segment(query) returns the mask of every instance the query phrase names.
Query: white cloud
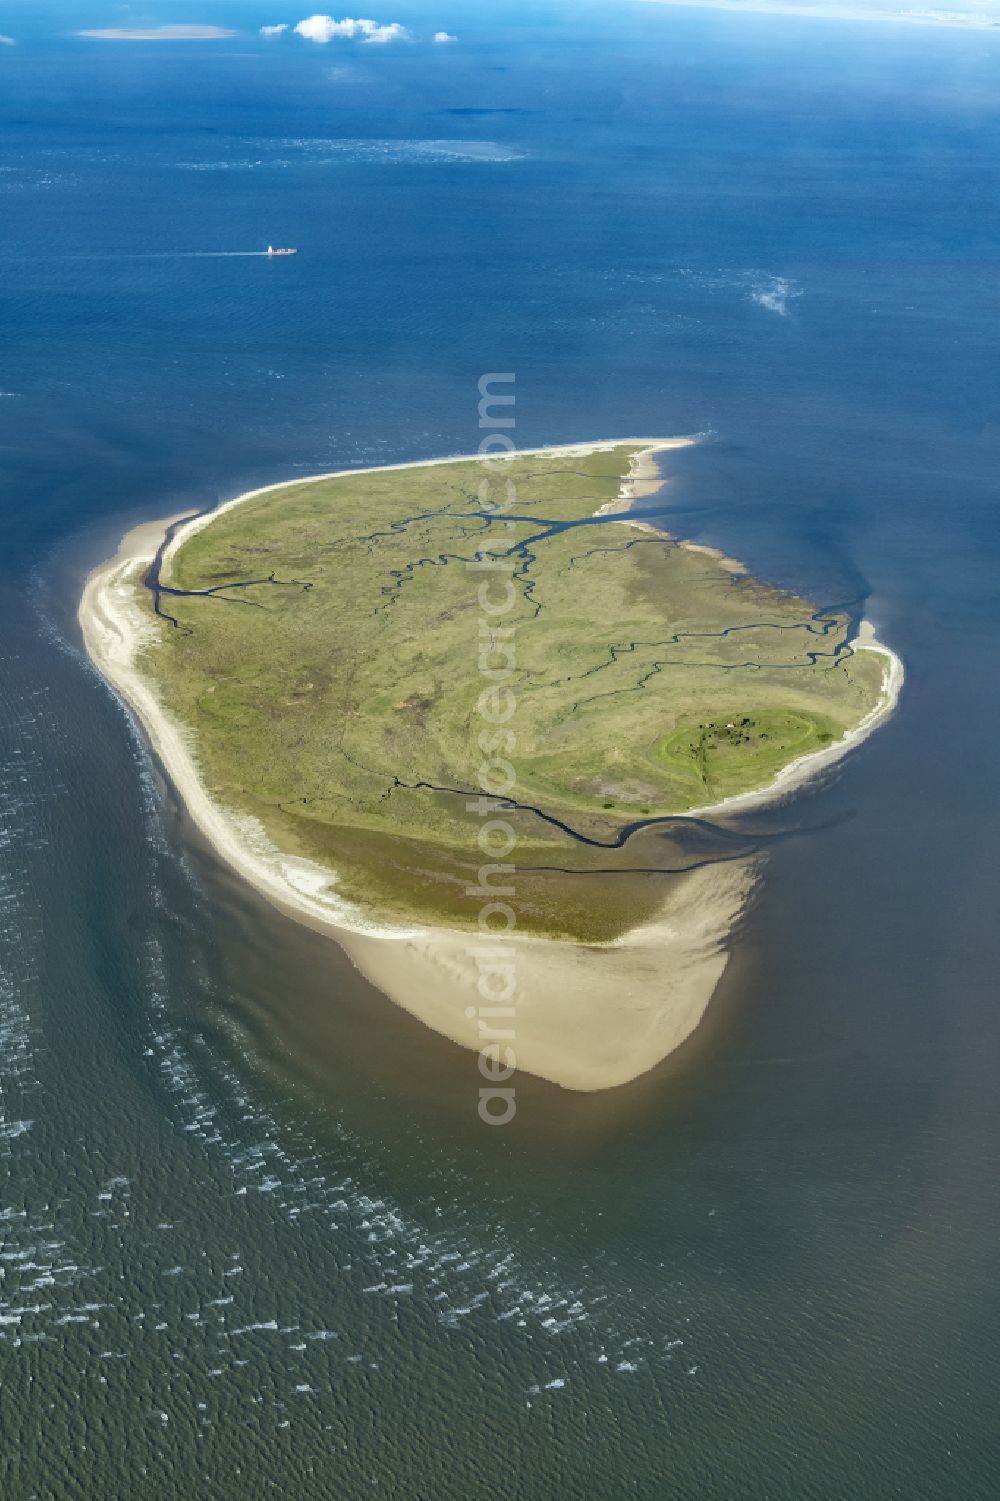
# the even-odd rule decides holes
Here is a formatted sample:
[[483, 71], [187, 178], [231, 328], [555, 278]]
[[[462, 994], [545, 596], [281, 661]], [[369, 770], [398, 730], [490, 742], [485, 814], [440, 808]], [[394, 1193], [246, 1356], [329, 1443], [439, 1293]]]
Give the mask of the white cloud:
[[267, 37], [280, 35], [288, 29], [288, 23], [282, 23], [273, 25], [265, 25], [260, 27], [260, 35]]
[[445, 31], [439, 31], [434, 34], [433, 39], [434, 43], [444, 44], [458, 41], [458, 37]]
[[336, 38], [360, 38], [365, 42], [381, 44], [408, 38], [409, 32], [399, 23], [382, 24], [370, 19], [356, 19], [347, 17], [339, 21], [328, 15], [318, 14], [300, 21], [293, 29], [299, 35], [318, 44], [325, 44]]
[[296, 34], [319, 44], [325, 44], [337, 36], [354, 36], [357, 23], [349, 19], [338, 22], [331, 17], [318, 14], [301, 21], [293, 27]]
[[378, 25], [366, 31], [363, 40], [367, 43], [385, 44], [395, 40], [403, 40], [408, 39], [409, 34], [406, 28], [399, 23], [392, 23], [384, 25]]
[[15, 46], [16, 42], [14, 38], [6, 35], [0, 34], [0, 45]]
[[205, 25], [165, 25], [160, 27], [142, 28], [113, 28], [80, 30], [74, 34], [86, 38], [109, 40], [165, 41], [222, 39], [236, 35], [233, 31], [215, 26]]

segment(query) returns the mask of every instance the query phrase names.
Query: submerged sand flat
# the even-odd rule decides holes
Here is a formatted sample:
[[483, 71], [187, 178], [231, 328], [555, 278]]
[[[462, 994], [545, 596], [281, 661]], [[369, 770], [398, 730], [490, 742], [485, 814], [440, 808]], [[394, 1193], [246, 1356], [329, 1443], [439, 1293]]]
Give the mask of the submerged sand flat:
[[[86, 648], [97, 668], [134, 713], [195, 822], [218, 854], [280, 910], [335, 937], [364, 975], [395, 1002], [460, 1045], [480, 1047], [475, 933], [436, 926], [382, 926], [336, 892], [336, 876], [321, 864], [284, 854], [253, 819], [229, 812], [212, 797], [200, 777], [190, 734], [172, 718], [147, 679], [135, 669], [136, 654], [156, 630], [138, 603], [142, 579], [172, 519], [139, 527], [125, 536], [115, 558], [93, 571], [87, 581], [79, 612]], [[620, 1085], [647, 1071], [681, 1044], [698, 1025], [726, 966], [730, 931], [743, 909], [757, 866], [749, 859], [699, 869], [673, 879], [667, 900], [658, 916], [610, 944], [586, 945], [520, 935], [504, 941], [516, 978], [513, 1030], [518, 1067], [571, 1089], [590, 1090]], [[786, 767], [769, 787], [698, 813], [758, 803], [783, 795], [844, 754], [893, 710], [902, 681], [902, 665], [866, 625], [855, 647], [881, 653], [886, 662], [882, 700], [863, 723], [837, 743]], [[623, 489], [622, 503], [660, 482], [651, 455], [691, 440], [632, 440], [537, 451], [587, 453], [625, 441], [647, 444]], [[199, 518], [179, 530], [170, 551], [211, 518]], [[267, 491], [255, 491], [227, 503], [225, 509]]]

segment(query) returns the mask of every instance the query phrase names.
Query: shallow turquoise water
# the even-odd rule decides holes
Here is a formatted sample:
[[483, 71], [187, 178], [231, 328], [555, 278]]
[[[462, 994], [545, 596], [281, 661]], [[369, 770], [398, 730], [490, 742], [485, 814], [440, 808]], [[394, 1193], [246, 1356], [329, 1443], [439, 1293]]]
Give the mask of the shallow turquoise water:
[[[775, 19], [645, 14], [568, 49], [563, 35], [468, 21], [466, 51], [349, 57], [332, 102], [329, 54], [237, 48], [111, 58], [66, 41], [25, 44], [3, 107], [0, 458], [4, 672], [0, 696], [3, 1193], [0, 1408], [5, 1497], [305, 1496], [987, 1497], [995, 1494], [997, 924], [994, 651], [997, 552], [997, 56], [993, 40], [808, 27]], [[479, 1128], [472, 1062], [364, 987], [335, 948], [271, 912], [203, 851], [122, 712], [82, 660], [72, 617], [82, 577], [132, 523], [294, 474], [475, 448], [479, 374], [515, 369], [522, 444], [618, 433], [709, 431], [712, 440], [670, 461], [676, 526], [823, 600], [858, 600], [908, 662], [900, 715], [827, 783], [766, 821], [783, 833], [707, 1024], [683, 1053], [628, 1090], [577, 1098], [522, 1078], [516, 1124], [501, 1133]], [[263, 237], [302, 246], [294, 264], [165, 253], [253, 247]]]

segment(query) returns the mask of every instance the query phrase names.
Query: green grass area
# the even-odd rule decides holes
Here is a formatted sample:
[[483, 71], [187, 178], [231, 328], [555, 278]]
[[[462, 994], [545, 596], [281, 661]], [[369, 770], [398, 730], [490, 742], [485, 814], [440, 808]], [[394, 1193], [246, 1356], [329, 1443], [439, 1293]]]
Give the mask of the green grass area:
[[[672, 813], [768, 783], [783, 764], [851, 728], [878, 700], [882, 665], [871, 653], [841, 653], [849, 620], [841, 613], [817, 618], [809, 602], [726, 570], [713, 558], [635, 524], [597, 524], [589, 518], [617, 495], [634, 447], [587, 455], [525, 455], [501, 463], [475, 460], [289, 485], [225, 512], [179, 547], [163, 582], [215, 594], [163, 598], [180, 628], [161, 623], [142, 663], [174, 713], [192, 729], [206, 783], [225, 804], [260, 817], [279, 842], [336, 867], [345, 890], [377, 909], [464, 922], [476, 918], [463, 887], [483, 858], [476, 843], [483, 818], [465, 806], [491, 756], [509, 761], [516, 777], [512, 797], [607, 843], [626, 822]], [[537, 870], [546, 865], [577, 871], [622, 862], [622, 855], [582, 846], [531, 813], [514, 814], [521, 925], [587, 937], [620, 930], [629, 921], [603, 883]], [[420, 781], [455, 793], [418, 789]], [[492, 625], [507, 633], [491, 644]]]
[[825, 715], [795, 710], [770, 709], [689, 724], [679, 729], [660, 746], [660, 755], [673, 772], [687, 777], [692, 786], [697, 783], [704, 797], [721, 799], [746, 790], [748, 785], [767, 785], [792, 759], [823, 749], [844, 731]]

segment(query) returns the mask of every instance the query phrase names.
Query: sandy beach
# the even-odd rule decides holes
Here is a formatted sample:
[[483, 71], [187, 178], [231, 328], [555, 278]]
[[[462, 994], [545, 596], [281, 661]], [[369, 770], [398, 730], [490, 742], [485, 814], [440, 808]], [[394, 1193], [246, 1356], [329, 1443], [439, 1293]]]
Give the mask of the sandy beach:
[[[137, 603], [137, 588], [173, 518], [138, 526], [123, 539], [116, 556], [90, 573], [78, 612], [86, 648], [95, 666], [133, 713], [196, 824], [218, 855], [281, 911], [336, 938], [363, 974], [392, 1000], [463, 1047], [479, 1048], [477, 939], [473, 932], [441, 928], [381, 926], [337, 893], [335, 873], [315, 862], [283, 854], [254, 819], [231, 813], [212, 798], [201, 781], [190, 735], [175, 721], [135, 665], [136, 653], [156, 630]], [[694, 871], [675, 880], [659, 916], [608, 945], [589, 946], [518, 936], [504, 943], [515, 973], [513, 1041], [518, 1067], [570, 1089], [591, 1090], [621, 1085], [647, 1071], [679, 1046], [699, 1024], [728, 961], [727, 938], [746, 901], [757, 864], [751, 859]], [[862, 724], [836, 744], [792, 763], [767, 788], [694, 811], [700, 816], [745, 808], [783, 797], [863, 740], [894, 708], [903, 680], [902, 664], [865, 623], [854, 649], [876, 651], [885, 658], [882, 700]], [[616, 439], [551, 449], [517, 450], [516, 458], [532, 452], [582, 453], [630, 442], [644, 444], [617, 503], [624, 504], [662, 483], [652, 453], [690, 443], [693, 439]], [[287, 485], [287, 481], [242, 495], [179, 530], [166, 555], [221, 511]], [[466, 462], [477, 454], [420, 463]]]

